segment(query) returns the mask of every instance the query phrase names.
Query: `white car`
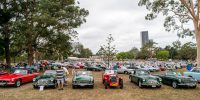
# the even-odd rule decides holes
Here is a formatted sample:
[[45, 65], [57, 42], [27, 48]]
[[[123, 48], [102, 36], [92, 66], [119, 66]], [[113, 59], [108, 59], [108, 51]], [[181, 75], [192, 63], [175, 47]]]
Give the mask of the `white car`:
[[135, 69], [131, 69], [128, 67], [120, 66], [122, 67], [118, 68], [117, 73], [122, 74], [129, 74]]

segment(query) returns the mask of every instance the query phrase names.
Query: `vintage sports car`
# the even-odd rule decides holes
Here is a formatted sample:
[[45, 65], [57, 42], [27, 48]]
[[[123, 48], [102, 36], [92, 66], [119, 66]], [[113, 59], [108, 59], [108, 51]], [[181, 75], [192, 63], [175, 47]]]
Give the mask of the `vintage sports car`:
[[184, 86], [189, 87], [196, 88], [197, 84], [197, 80], [193, 78], [189, 77], [183, 76], [178, 72], [174, 71], [167, 71], [166, 73], [162, 75], [158, 75], [161, 79], [162, 77], [162, 83], [165, 84], [170, 85], [174, 88], [178, 88], [180, 86]]
[[0, 72], [0, 76], [1, 76], [9, 73], [6, 72]]
[[20, 87], [21, 85], [21, 84], [29, 82], [31, 82], [34, 80], [32, 79], [36, 77], [40, 74], [38, 73], [34, 73], [30, 70], [18, 69], [12, 74], [7, 74], [0, 76], [0, 86], [4, 86], [13, 85], [16, 87]]
[[113, 70], [105, 70], [105, 72], [104, 72], [102, 77], [102, 81], [105, 87], [106, 90], [108, 87], [120, 87], [118, 88], [123, 89], [123, 79], [116, 74], [118, 73]]
[[141, 88], [145, 86], [146, 86], [161, 88], [162, 83], [161, 85], [161, 83], [162, 79], [156, 76], [152, 76], [149, 71], [148, 71], [141, 69], [137, 69], [133, 71], [129, 76], [130, 81], [135, 83], [138, 84], [139, 87]]
[[88, 66], [84, 68], [88, 71], [102, 71], [103, 69], [99, 67], [91, 65], [92, 66]]
[[132, 67], [128, 67], [120, 66], [122, 67], [118, 68], [117, 73], [122, 74], [130, 74], [134, 69]]
[[84, 87], [84, 86], [88, 86], [92, 88], [94, 87], [94, 79], [92, 74], [91, 71], [77, 71], [74, 76], [72, 80], [72, 88], [74, 88], [74, 89], [79, 86]]
[[200, 81], [200, 68], [193, 68], [192, 70], [188, 72], [184, 72], [183, 75], [189, 77], [195, 78], [199, 83]]
[[38, 76], [33, 79], [33, 88], [38, 88], [39, 86], [50, 87], [56, 88], [57, 87], [56, 74], [56, 70], [47, 70], [47, 72], [46, 70], [42, 76]]

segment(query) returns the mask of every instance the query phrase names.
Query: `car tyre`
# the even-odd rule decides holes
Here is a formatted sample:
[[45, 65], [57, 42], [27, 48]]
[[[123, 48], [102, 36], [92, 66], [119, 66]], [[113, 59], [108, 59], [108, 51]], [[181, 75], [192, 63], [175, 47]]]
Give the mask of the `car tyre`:
[[160, 85], [158, 86], [157, 87], [157, 88], [161, 88], [163, 86]]
[[191, 88], [194, 89], [197, 87], [197, 86], [196, 85]]
[[35, 85], [34, 86], [33, 84], [33, 88], [36, 89], [39, 87]]
[[173, 81], [175, 82], [172, 82], [172, 87], [176, 89], [177, 88], [178, 88], [177, 82]]
[[138, 86], [141, 88], [143, 88], [142, 83], [139, 79], [138, 84]]
[[21, 80], [19, 78], [15, 83], [15, 87], [20, 87], [21, 85]]
[[130, 79], [131, 83], [133, 83], [133, 80], [131, 76]]
[[76, 86], [74, 85], [71, 86], [73, 87], [71, 88], [76, 89]]
[[93, 90], [94, 86], [94, 85], [92, 85], [91, 87]]
[[107, 88], [109, 87], [107, 82], [104, 82], [105, 89], [109, 89]]
[[120, 89], [123, 89], [123, 80], [121, 80], [119, 81]]

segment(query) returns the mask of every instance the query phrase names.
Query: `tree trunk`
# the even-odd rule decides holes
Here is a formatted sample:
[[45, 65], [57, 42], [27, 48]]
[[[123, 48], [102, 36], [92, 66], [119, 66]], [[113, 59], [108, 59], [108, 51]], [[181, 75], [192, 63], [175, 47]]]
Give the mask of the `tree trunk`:
[[200, 31], [197, 31], [196, 36], [197, 50], [197, 60], [196, 58], [197, 62], [198, 67], [200, 67]]
[[28, 44], [28, 65], [30, 65], [34, 62], [33, 61], [34, 50], [31, 44]]
[[3, 33], [5, 34], [4, 41], [5, 54], [6, 62], [6, 63], [9, 67], [11, 62], [10, 53], [10, 38], [9, 40], [10, 36], [9, 38], [9, 33]]

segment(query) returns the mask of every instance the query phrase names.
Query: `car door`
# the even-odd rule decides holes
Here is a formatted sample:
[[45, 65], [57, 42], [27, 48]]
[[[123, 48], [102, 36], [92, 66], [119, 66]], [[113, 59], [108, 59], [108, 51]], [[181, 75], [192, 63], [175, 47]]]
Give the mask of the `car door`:
[[136, 71], [134, 71], [132, 76], [132, 80], [133, 82], [137, 82], [137, 78], [138, 80], [137, 75]]

